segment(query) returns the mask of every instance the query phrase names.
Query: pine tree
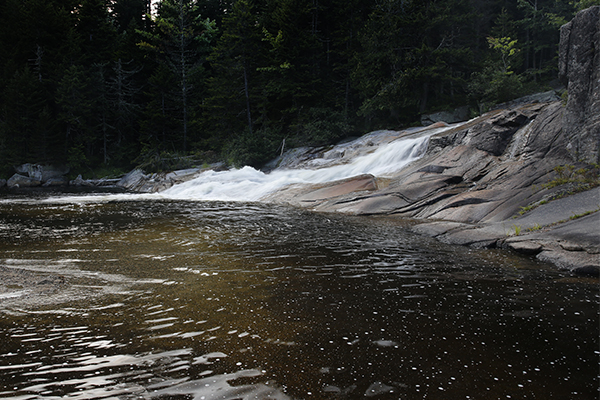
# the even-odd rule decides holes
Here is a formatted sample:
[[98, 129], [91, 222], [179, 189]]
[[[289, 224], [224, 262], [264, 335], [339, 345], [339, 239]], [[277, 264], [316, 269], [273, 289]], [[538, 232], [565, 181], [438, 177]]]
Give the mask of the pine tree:
[[17, 71], [7, 84], [3, 94], [5, 99], [9, 99], [0, 110], [0, 155], [3, 163], [9, 166], [30, 162], [48, 163], [54, 160], [54, 156], [49, 153], [51, 136], [50, 131], [52, 124], [45, 126], [42, 121], [48, 122], [48, 109], [45, 104], [45, 99], [43, 87], [39, 81], [36, 73], [26, 66], [22, 71]]
[[135, 101], [136, 97], [140, 90], [134, 79], [136, 74], [141, 71], [141, 67], [135, 68], [131, 66], [131, 61], [126, 63], [119, 59], [111, 65], [111, 73], [107, 81], [108, 91], [108, 96], [111, 112], [112, 127], [115, 133], [115, 139], [113, 144], [114, 150], [113, 157], [117, 157], [121, 161], [126, 162], [132, 159], [133, 154], [128, 154], [127, 147], [136, 143], [138, 139], [136, 132], [138, 130], [139, 106]]
[[379, 3], [371, 15], [361, 35], [362, 51], [357, 54], [354, 80], [365, 99], [361, 107], [361, 113], [366, 116], [384, 118], [387, 111], [389, 120], [398, 122], [404, 118], [405, 122], [412, 120], [419, 114], [427, 110], [432, 100], [432, 93], [438, 101], [460, 89], [465, 67], [469, 63], [470, 51], [465, 45], [466, 39], [469, 35], [467, 21], [470, 14], [470, 7], [466, 1], [458, 0], [442, 0], [425, 2], [413, 1], [387, 0]]
[[195, 106], [190, 102], [194, 81], [201, 69], [201, 65], [206, 59], [211, 41], [215, 33], [215, 23], [202, 17], [199, 12], [199, 8], [196, 2], [192, 0], [165, 0], [159, 3], [158, 15], [155, 22], [156, 28], [155, 32], [140, 32], [147, 40], [139, 43], [140, 47], [157, 52], [160, 61], [165, 64], [177, 79], [178, 92], [176, 96], [179, 104], [182, 136], [181, 141], [181, 150], [185, 152], [188, 148], [189, 134], [189, 120], [191, 112]]
[[573, 11], [573, 7], [566, 2], [535, 0], [518, 0], [517, 5], [522, 17], [517, 22], [521, 29], [519, 40], [522, 46], [524, 62], [523, 69], [535, 82], [545, 78], [553, 79], [557, 72], [557, 52], [560, 26], [568, 22]]
[[[210, 92], [211, 96], [208, 100], [208, 112], [207, 116], [223, 129], [231, 135], [239, 131], [247, 130], [251, 136], [254, 129], [254, 123], [252, 115], [255, 107], [256, 93], [250, 93], [256, 91], [255, 79], [257, 78], [256, 70], [259, 62], [261, 41], [262, 37], [253, 10], [252, 2], [245, 0], [238, 0], [223, 21], [222, 34], [209, 59], [214, 75], [210, 81]], [[239, 119], [237, 115], [243, 115], [244, 119]]]
[[177, 148], [171, 133], [180, 129], [176, 123], [176, 119], [170, 117], [176, 112], [178, 107], [172, 96], [172, 90], [177, 84], [171, 70], [164, 64], [160, 64], [154, 71], [148, 80], [144, 94], [146, 99], [145, 107], [142, 113], [143, 115], [141, 123], [141, 135], [140, 139], [142, 147], [143, 156], [150, 154], [156, 155], [163, 151], [175, 151]]
[[57, 104], [59, 108], [58, 119], [63, 125], [65, 130], [64, 135], [66, 146], [66, 160], [72, 168], [76, 169], [88, 165], [92, 154], [95, 136], [93, 132], [94, 125], [92, 111], [94, 107], [89, 91], [90, 87], [90, 80], [83, 67], [74, 65], [66, 70], [64, 75], [58, 84], [57, 93]]

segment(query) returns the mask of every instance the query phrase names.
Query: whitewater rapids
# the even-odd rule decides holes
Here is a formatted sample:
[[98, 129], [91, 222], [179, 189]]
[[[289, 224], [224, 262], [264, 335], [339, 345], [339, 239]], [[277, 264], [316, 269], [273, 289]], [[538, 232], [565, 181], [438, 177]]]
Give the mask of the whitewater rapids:
[[451, 128], [452, 126], [423, 131], [401, 138], [390, 138], [390, 131], [378, 131], [351, 142], [339, 145], [327, 152], [329, 154], [341, 154], [350, 153], [359, 155], [348, 160], [341, 160], [337, 164], [329, 159], [312, 159], [308, 164], [312, 167], [294, 169], [278, 168], [268, 174], [247, 166], [240, 169], [233, 169], [226, 171], [207, 171], [191, 181], [176, 185], [160, 193], [161, 197], [180, 200], [258, 201], [266, 196], [291, 184], [313, 184], [340, 180], [363, 174], [370, 174], [377, 177], [392, 176], [407, 165], [423, 156], [426, 150], [430, 136]]

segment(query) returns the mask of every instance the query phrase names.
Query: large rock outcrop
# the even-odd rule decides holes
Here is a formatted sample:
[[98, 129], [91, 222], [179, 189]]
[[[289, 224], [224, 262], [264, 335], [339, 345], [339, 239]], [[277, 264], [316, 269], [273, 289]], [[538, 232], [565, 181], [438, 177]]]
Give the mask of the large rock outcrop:
[[565, 120], [565, 127], [569, 150], [575, 159], [596, 163], [600, 163], [600, 6], [595, 6], [580, 12], [572, 21], [562, 27], [560, 33], [559, 60], [559, 77], [568, 90], [568, 100], [564, 116]]
[[65, 176], [69, 171], [69, 168], [65, 166], [60, 166], [42, 165], [28, 163], [14, 167], [16, 172], [7, 182], [7, 186], [14, 188], [21, 187], [34, 187], [42, 185], [47, 186], [65, 186], [68, 182]]
[[516, 215], [520, 208], [550, 195], [553, 191], [542, 187], [553, 177], [553, 167], [571, 162], [562, 133], [562, 108], [560, 102], [525, 105], [515, 109], [499, 110], [485, 115], [467, 124], [432, 136], [426, 154], [395, 176], [377, 180], [377, 187], [354, 192], [341, 191], [335, 196], [312, 196], [312, 192], [324, 193], [324, 186], [329, 187], [328, 193], [336, 193], [335, 186], [347, 185], [347, 181], [291, 188], [269, 196], [276, 201], [306, 207], [321, 211], [333, 211], [364, 215], [373, 214], [392, 214], [416, 218], [444, 219], [468, 223], [495, 222]]

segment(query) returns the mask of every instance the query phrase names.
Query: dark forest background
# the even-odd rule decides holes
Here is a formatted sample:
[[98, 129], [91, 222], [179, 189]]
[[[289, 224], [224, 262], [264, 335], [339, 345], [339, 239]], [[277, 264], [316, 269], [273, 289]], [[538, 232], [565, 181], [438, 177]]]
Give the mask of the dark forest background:
[[560, 26], [570, 20], [577, 11], [600, 1], [508, 0], [167, 0], [151, 4], [148, 0], [0, 0], [0, 175], [11, 175], [13, 166], [28, 162], [70, 166], [73, 173], [107, 175], [142, 165], [148, 170], [168, 169], [223, 160], [230, 164], [258, 166], [277, 155], [282, 146], [322, 145], [379, 128], [398, 128], [416, 124], [421, 114], [469, 104], [475, 114], [504, 101], [551, 87], [557, 75], [557, 50]]

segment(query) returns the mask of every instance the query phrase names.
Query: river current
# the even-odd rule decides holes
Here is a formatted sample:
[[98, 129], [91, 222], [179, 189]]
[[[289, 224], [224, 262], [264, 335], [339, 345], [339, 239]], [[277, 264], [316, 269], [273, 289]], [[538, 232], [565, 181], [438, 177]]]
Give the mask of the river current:
[[575, 277], [552, 267], [508, 252], [451, 246], [409, 232], [411, 221], [316, 214], [292, 208], [256, 203], [111, 197], [39, 195], [6, 195], [0, 202], [0, 273], [8, 277], [0, 286], [0, 398], [27, 399], [363, 399], [598, 399], [599, 293], [597, 279]]

